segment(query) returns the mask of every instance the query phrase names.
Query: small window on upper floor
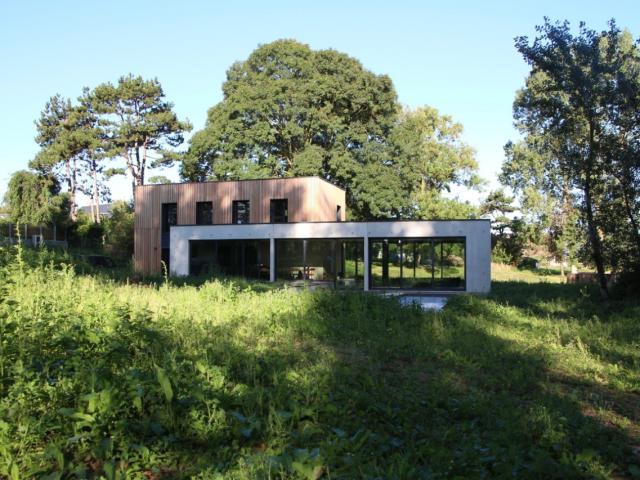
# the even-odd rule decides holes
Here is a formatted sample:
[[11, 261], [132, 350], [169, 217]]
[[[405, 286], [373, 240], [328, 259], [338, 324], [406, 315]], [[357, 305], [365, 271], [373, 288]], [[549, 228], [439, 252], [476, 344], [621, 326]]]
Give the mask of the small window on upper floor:
[[249, 200], [238, 200], [232, 202], [232, 224], [246, 224], [250, 223], [250, 204]]
[[196, 202], [196, 225], [211, 225], [213, 222], [213, 206], [212, 202]]
[[168, 233], [171, 225], [177, 225], [177, 203], [163, 203], [162, 206], [162, 217], [161, 222], [162, 232]]
[[288, 199], [271, 199], [270, 204], [270, 223], [288, 223]]
[[341, 205], [337, 205], [336, 212], [336, 221], [338, 221], [338, 222], [342, 221], [342, 217], [341, 210], [342, 209]]

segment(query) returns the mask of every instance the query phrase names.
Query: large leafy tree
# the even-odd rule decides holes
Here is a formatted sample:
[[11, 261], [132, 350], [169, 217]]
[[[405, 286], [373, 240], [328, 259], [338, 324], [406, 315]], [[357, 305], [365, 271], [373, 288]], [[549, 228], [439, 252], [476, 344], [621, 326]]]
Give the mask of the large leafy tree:
[[477, 210], [471, 205], [442, 195], [451, 192], [453, 186], [462, 186], [475, 189], [483, 183], [476, 172], [478, 167], [473, 149], [462, 141], [463, 126], [447, 115], [442, 115], [433, 107], [425, 106], [414, 110], [403, 109], [390, 135], [390, 160], [399, 165], [402, 177], [408, 187], [403, 193], [410, 194], [409, 212], [405, 216], [417, 218], [465, 218], [477, 216]]
[[[227, 72], [227, 79], [223, 86], [224, 99], [209, 110], [206, 127], [193, 136], [188, 154], [182, 166], [182, 177], [191, 180], [255, 178], [318, 175], [347, 190], [348, 201], [355, 218], [414, 217], [421, 215], [417, 195], [421, 185], [439, 193], [447, 183], [457, 180], [460, 164], [474, 166], [470, 152], [463, 152], [464, 161], [444, 166], [451, 158], [437, 148], [427, 151], [434, 141], [447, 150], [447, 145], [457, 149], [459, 127], [430, 108], [402, 114], [391, 79], [385, 75], [377, 75], [367, 70], [355, 59], [334, 50], [314, 50], [293, 40], [280, 40], [257, 48], [246, 61], [235, 63]], [[416, 152], [402, 146], [409, 137]], [[456, 171], [453, 175], [448, 172], [449, 167]]]
[[12, 221], [27, 225], [41, 225], [63, 221], [68, 214], [68, 197], [60, 194], [60, 186], [55, 176], [24, 170], [14, 172], [10, 179], [5, 197], [5, 201], [9, 208]]
[[[399, 182], [397, 175], [381, 170], [382, 163], [386, 158], [385, 141], [394, 124], [398, 109], [395, 90], [389, 77], [369, 72], [355, 59], [333, 50], [313, 51], [307, 46], [292, 40], [281, 40], [260, 47], [252, 53], [246, 61], [234, 64], [227, 72], [227, 79], [223, 86], [224, 100], [209, 110], [206, 128], [193, 136], [189, 154], [183, 165], [182, 175], [189, 180], [251, 178], [277, 176], [320, 175], [336, 184], [347, 188], [352, 204], [359, 205], [366, 214], [383, 215], [398, 208], [401, 202], [386, 184]], [[377, 182], [374, 189], [380, 193], [377, 205], [359, 196], [366, 185]]]
[[108, 197], [108, 190], [104, 184], [102, 177], [104, 166], [102, 162], [106, 155], [109, 143], [99, 117], [95, 110], [89, 90], [85, 88], [78, 104], [73, 105], [70, 100], [64, 99], [57, 95], [50, 99], [36, 124], [38, 133], [36, 140], [42, 148], [30, 165], [34, 169], [55, 174], [66, 184], [71, 206], [70, 215], [72, 220], [77, 220], [77, 193], [83, 193], [91, 198], [93, 219], [98, 223], [100, 219], [97, 210], [101, 199]]
[[562, 163], [551, 157], [554, 154], [550, 144], [546, 143], [543, 149], [534, 135], [529, 135], [526, 141], [516, 143], [508, 142], [505, 148], [505, 159], [499, 179], [502, 184], [509, 187], [519, 199], [519, 209], [527, 223], [532, 225], [539, 231], [549, 251], [560, 263], [562, 269], [565, 261], [576, 259], [580, 245], [580, 238], [583, 233], [579, 226], [579, 211], [575, 204], [576, 200], [568, 173], [562, 169]]
[[49, 99], [41, 113], [40, 118], [35, 122], [37, 131], [35, 140], [42, 149], [30, 163], [31, 167], [41, 172], [54, 173], [66, 184], [70, 203], [70, 218], [75, 221], [77, 217], [77, 205], [76, 198], [78, 190], [78, 159], [75, 152], [69, 152], [71, 146], [66, 144], [69, 131], [69, 121], [73, 108], [70, 100], [59, 95], [55, 95]]
[[110, 153], [121, 157], [125, 163], [125, 169], [110, 169], [109, 174], [120, 174], [129, 173], [134, 187], [145, 183], [147, 169], [171, 165], [178, 155], [167, 147], [177, 147], [184, 142], [184, 133], [191, 130], [190, 122], [179, 120], [173, 109], [173, 104], [166, 101], [164, 92], [157, 79], [147, 80], [130, 74], [120, 78], [116, 85], [105, 83], [98, 86], [91, 93], [91, 101], [97, 113], [101, 115], [105, 122], [111, 147]]
[[572, 34], [569, 23], [553, 23], [546, 19], [544, 25], [538, 27], [539, 34], [531, 43], [527, 37], [516, 38], [516, 47], [532, 68], [524, 87], [518, 94], [513, 108], [516, 124], [526, 138], [534, 138], [538, 149], [545, 154], [543, 169], [553, 175], [559, 172], [566, 176], [569, 189], [580, 212], [580, 219], [587, 233], [590, 256], [596, 268], [602, 296], [608, 295], [605, 273], [607, 266], [616, 266], [616, 259], [625, 259], [626, 268], [636, 268], [640, 257], [640, 243], [637, 238], [639, 177], [638, 150], [640, 135], [637, 106], [640, 93], [640, 56], [637, 45], [628, 33], [620, 31], [612, 20], [607, 31], [596, 32], [581, 24], [577, 35]]

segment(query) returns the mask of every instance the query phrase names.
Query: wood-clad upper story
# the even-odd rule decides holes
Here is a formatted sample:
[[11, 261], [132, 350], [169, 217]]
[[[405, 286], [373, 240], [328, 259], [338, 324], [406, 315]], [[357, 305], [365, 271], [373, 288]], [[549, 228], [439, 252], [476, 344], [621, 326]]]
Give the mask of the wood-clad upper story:
[[318, 177], [298, 177], [291, 178], [168, 184], [138, 186], [135, 190], [135, 262], [137, 270], [147, 273], [160, 273], [161, 250], [167, 246], [162, 238], [162, 228], [163, 204], [175, 204], [177, 208], [177, 225], [196, 225], [196, 211], [198, 202], [211, 202], [212, 210], [211, 224], [233, 224], [233, 204], [237, 201], [249, 201], [249, 223], [271, 223], [271, 200], [287, 200], [287, 223], [304, 222], [339, 221], [345, 220], [345, 191]]

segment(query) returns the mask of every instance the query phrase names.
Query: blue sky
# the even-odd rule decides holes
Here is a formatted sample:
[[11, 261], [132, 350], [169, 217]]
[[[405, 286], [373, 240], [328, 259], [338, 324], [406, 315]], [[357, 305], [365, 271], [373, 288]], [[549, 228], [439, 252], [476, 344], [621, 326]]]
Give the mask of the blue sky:
[[[2, 145], [0, 160], [0, 199], [12, 172], [24, 168], [37, 151], [34, 123], [48, 98], [56, 93], [75, 98], [84, 86], [92, 87], [130, 72], [159, 79], [179, 116], [189, 118], [197, 131], [204, 126], [207, 109], [220, 100], [225, 71], [235, 61], [245, 59], [256, 46], [281, 38], [294, 38], [316, 49], [333, 48], [358, 58], [367, 69], [391, 76], [401, 102], [412, 107], [432, 105], [464, 125], [464, 140], [476, 149], [481, 175], [494, 183], [503, 158], [502, 147], [507, 140], [517, 137], [512, 127], [511, 107], [515, 91], [521, 86], [528, 69], [512, 45], [515, 35], [534, 35], [534, 25], [542, 23], [544, 15], [554, 19], [567, 19], [575, 25], [583, 19], [591, 28], [602, 29], [612, 16], [636, 37], [640, 36], [640, 8], [636, 1], [447, 1], [339, 1], [291, 2], [138, 1], [78, 2], [68, 1], [3, 1], [0, 5], [0, 137]], [[130, 197], [130, 181], [112, 181], [114, 198]]]

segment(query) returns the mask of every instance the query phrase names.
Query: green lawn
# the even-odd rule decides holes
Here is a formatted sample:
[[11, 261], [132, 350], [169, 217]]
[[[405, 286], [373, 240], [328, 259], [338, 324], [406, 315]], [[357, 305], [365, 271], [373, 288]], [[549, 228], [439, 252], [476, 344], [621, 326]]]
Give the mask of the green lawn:
[[19, 478], [181, 478], [632, 478], [640, 474], [637, 446], [640, 442], [640, 300], [603, 303], [586, 286], [499, 281], [489, 297], [458, 296], [442, 312], [430, 313], [402, 307], [394, 300], [359, 292], [303, 291], [216, 280], [198, 286], [134, 285], [75, 272], [31, 255], [22, 263], [0, 249], [0, 477]]

